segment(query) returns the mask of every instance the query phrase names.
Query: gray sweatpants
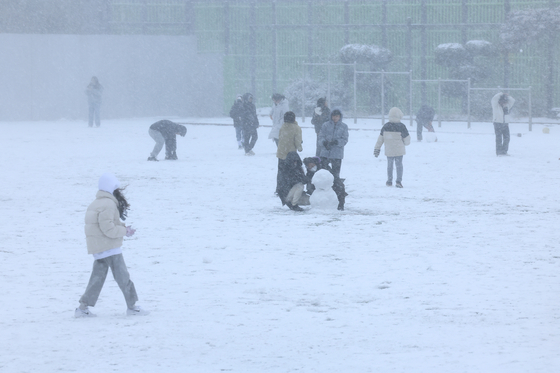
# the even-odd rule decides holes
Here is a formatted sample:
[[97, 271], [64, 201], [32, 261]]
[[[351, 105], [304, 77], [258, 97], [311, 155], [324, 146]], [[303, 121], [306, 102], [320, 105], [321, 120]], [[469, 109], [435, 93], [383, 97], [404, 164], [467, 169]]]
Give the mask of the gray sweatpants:
[[156, 143], [151, 154], [151, 156], [155, 158], [159, 154], [162, 149], [164, 144], [165, 144], [165, 140], [163, 136], [159, 131], [151, 129], [149, 129], [149, 135], [153, 138]]
[[94, 261], [91, 276], [85, 292], [79, 302], [88, 306], [95, 306], [107, 276], [107, 275], [110, 266], [114, 278], [124, 295], [128, 308], [132, 308], [138, 299], [136, 291], [133, 283], [131, 280], [122, 254], [118, 254]]

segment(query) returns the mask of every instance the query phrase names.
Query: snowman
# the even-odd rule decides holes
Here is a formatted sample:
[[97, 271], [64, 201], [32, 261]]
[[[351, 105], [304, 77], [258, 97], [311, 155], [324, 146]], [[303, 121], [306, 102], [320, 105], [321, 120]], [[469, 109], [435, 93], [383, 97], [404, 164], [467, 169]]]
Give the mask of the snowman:
[[310, 204], [312, 208], [325, 209], [336, 209], [339, 202], [335, 192], [334, 192], [332, 188], [334, 180], [334, 176], [327, 170], [321, 169], [314, 174], [311, 182], [315, 187], [315, 189], [310, 197]]

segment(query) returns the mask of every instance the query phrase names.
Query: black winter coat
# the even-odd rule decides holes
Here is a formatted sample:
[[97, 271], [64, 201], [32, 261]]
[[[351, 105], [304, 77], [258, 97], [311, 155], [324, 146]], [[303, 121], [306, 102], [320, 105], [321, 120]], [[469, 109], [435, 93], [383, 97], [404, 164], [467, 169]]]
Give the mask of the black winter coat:
[[[312, 117], [311, 122], [314, 126], [316, 134], [319, 134], [322, 126], [325, 122], [329, 121], [331, 112], [329, 108], [327, 106], [323, 106], [321, 107], [316, 107]], [[319, 108], [322, 114], [318, 114], [317, 111]]]
[[[317, 170], [313, 171], [307, 170], [306, 177], [307, 188], [307, 192], [310, 196], [314, 191], [315, 187], [312, 183], [312, 179], [315, 173], [320, 170], [324, 169], [330, 172], [334, 176], [334, 180], [332, 188], [334, 192], [335, 192], [340, 203], [344, 204], [345, 198], [348, 194], [345, 192], [345, 188], [344, 179], [341, 178], [334, 175], [332, 168], [326, 163], [323, 163], [319, 157], [312, 157], [313, 161], [312, 162], [317, 166]], [[306, 162], [311, 159], [306, 158]]]
[[158, 131], [162, 134], [165, 140], [166, 154], [170, 154], [176, 151], [177, 146], [176, 137], [179, 130], [179, 125], [171, 121], [167, 120], [160, 120], [150, 126], [150, 129]]
[[433, 121], [433, 119], [435, 115], [435, 110], [431, 107], [427, 105], [422, 105], [416, 115], [416, 119], [417, 123], [419, 123], [423, 125]]
[[232, 119], [233, 119], [234, 123], [234, 127], [238, 127], [242, 126], [242, 118], [244, 110], [243, 102], [240, 100], [236, 100], [230, 110], [229, 114]]
[[253, 103], [248, 100], [252, 95], [247, 93], [243, 95], [243, 112], [242, 110], [241, 120], [243, 127], [255, 128], [259, 128], [259, 123], [256, 111], [256, 107]]
[[281, 200], [283, 205], [285, 204], [285, 200], [290, 190], [295, 184], [300, 183], [305, 184], [307, 180], [302, 167], [302, 163], [301, 159], [297, 153], [292, 151], [288, 153], [285, 160], [279, 160], [279, 165], [276, 191]]

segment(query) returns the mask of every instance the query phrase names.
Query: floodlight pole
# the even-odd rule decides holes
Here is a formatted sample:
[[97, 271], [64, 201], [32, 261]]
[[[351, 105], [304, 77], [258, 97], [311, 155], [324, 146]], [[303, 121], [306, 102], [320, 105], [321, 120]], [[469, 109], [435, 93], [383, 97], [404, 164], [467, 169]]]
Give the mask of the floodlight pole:
[[528, 102], [529, 100], [529, 131], [532, 131], [532, 88], [530, 85], [528, 88], [529, 97]]
[[305, 89], [306, 71], [306, 67], [305, 63], [303, 64], [302, 64], [304, 72], [303, 74], [302, 89], [302, 123], [306, 122], [305, 121]]
[[414, 126], [413, 125], [413, 112], [412, 93], [412, 70], [410, 70], [409, 73], [409, 104], [410, 122], [410, 127]]
[[331, 100], [331, 92], [330, 88], [331, 84], [331, 64], [329, 60], [327, 64], [328, 76], [328, 85], [327, 90], [328, 90], [327, 94], [328, 98], [328, 103], [331, 104], [331, 108], [332, 107]]
[[467, 103], [468, 121], [468, 128], [471, 128], [471, 122], [470, 107], [471, 102], [470, 98], [471, 84], [471, 80], [472, 79], [468, 78], [468, 82]]
[[357, 79], [356, 68], [356, 62], [354, 62], [354, 103], [354, 124], [358, 123], [357, 122], [357, 94], [356, 83]]
[[441, 128], [441, 78], [438, 78], [438, 109], [437, 113], [438, 117], [438, 128]]
[[384, 123], [384, 109], [385, 105], [384, 88], [384, 70], [381, 70], [381, 119], [382, 117], [381, 125], [385, 124]]

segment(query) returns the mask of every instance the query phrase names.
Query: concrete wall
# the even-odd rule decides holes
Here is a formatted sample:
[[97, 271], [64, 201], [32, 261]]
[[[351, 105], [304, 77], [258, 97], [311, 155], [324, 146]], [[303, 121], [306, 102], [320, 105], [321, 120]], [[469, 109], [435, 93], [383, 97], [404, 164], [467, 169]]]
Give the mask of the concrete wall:
[[198, 54], [195, 36], [95, 35], [44, 35], [0, 34], [0, 121], [13, 120], [87, 119], [87, 103], [85, 89], [92, 76], [97, 76], [104, 89], [101, 118], [118, 118], [168, 116], [213, 116], [223, 114], [223, 70], [221, 56], [213, 54]]

